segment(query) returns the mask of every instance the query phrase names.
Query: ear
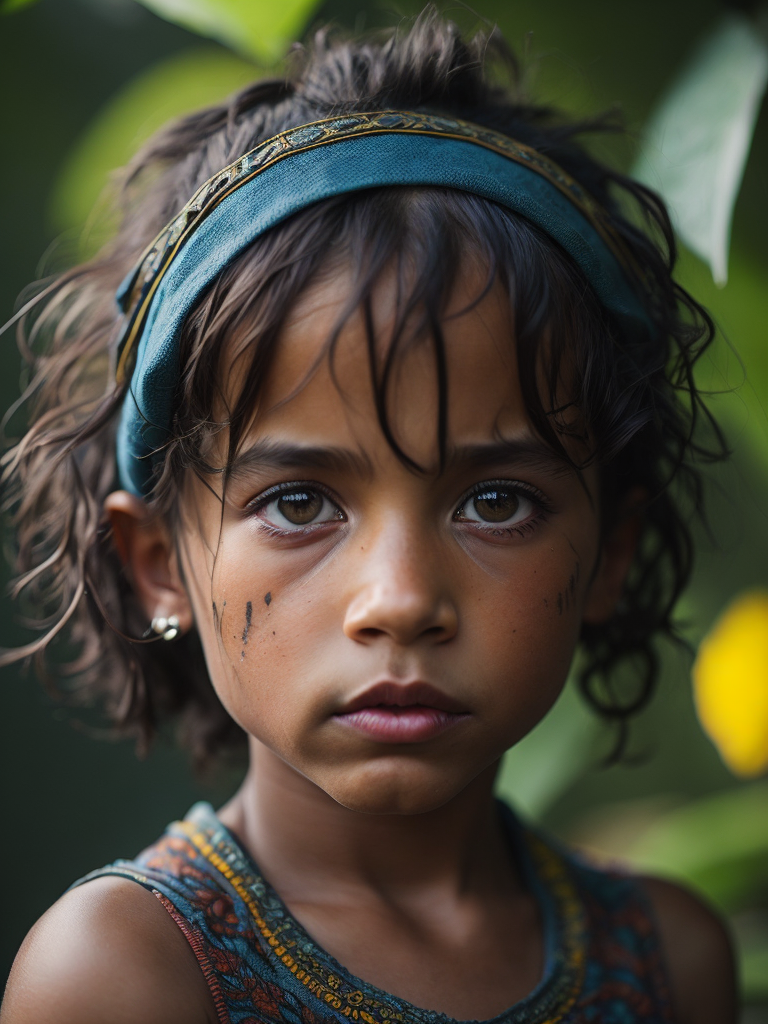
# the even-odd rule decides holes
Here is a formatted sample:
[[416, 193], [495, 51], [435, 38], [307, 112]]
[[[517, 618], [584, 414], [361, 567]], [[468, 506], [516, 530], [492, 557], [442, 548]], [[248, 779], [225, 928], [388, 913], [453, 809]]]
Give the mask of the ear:
[[583, 612], [582, 621], [587, 624], [598, 625], [609, 620], [614, 614], [622, 593], [626, 577], [633, 561], [642, 527], [642, 506], [646, 499], [646, 491], [638, 489], [631, 492], [623, 503], [616, 523], [603, 539], [598, 564], [588, 589]]
[[181, 633], [188, 631], [193, 626], [193, 614], [180, 571], [176, 549], [166, 523], [160, 517], [151, 514], [142, 500], [125, 491], [116, 491], [107, 497], [104, 508], [111, 525], [115, 546], [128, 575], [133, 588], [150, 621], [154, 618], [177, 616]]

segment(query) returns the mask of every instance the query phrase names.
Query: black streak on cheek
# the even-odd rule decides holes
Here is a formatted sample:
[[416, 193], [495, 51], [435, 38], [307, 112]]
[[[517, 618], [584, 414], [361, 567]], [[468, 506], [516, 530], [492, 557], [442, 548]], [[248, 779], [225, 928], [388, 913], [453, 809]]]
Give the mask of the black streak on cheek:
[[219, 617], [217, 607], [215, 602], [212, 603], [212, 608], [214, 627], [218, 631], [219, 629]]
[[265, 595], [264, 600], [266, 605], [268, 606], [271, 604], [272, 598], [271, 592], [269, 592]]
[[241, 655], [241, 662], [244, 658], [245, 652], [245, 646], [248, 642], [248, 635], [251, 627], [252, 617], [252, 602], [248, 601], [246, 605], [245, 620], [245, 625], [242, 636], [243, 648]]
[[580, 578], [580, 563], [577, 562], [573, 571], [569, 578], [567, 585], [564, 591], [559, 592], [557, 598], [558, 614], [562, 615], [564, 610], [569, 610], [572, 604], [575, 604], [576, 592], [577, 585]]

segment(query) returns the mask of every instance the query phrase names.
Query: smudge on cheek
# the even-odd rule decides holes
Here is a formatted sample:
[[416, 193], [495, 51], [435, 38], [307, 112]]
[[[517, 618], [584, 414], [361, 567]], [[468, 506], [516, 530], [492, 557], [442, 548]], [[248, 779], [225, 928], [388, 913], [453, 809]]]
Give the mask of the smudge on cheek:
[[242, 635], [243, 649], [241, 653], [241, 662], [244, 658], [245, 654], [245, 647], [248, 642], [248, 636], [251, 628], [252, 620], [252, 602], [248, 601], [246, 605], [245, 614], [245, 624]]
[[[559, 615], [575, 606], [581, 571], [580, 566], [580, 562], [577, 561], [573, 570], [564, 589], [558, 592], [556, 602]], [[548, 606], [546, 598], [544, 600], [545, 606]]]
[[268, 607], [271, 604], [272, 598], [271, 592], [267, 592], [264, 598], [265, 603]]

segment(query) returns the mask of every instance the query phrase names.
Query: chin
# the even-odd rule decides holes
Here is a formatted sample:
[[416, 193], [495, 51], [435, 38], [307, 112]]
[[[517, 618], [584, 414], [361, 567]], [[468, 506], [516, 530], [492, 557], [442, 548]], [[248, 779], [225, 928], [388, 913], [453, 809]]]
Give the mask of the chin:
[[411, 761], [403, 763], [388, 758], [386, 762], [375, 762], [360, 766], [357, 770], [347, 767], [342, 774], [331, 779], [325, 779], [317, 782], [330, 797], [342, 806], [358, 813], [382, 815], [417, 815], [432, 812], [448, 803], [462, 791], [478, 773], [468, 769], [466, 774], [457, 772], [455, 765], [450, 769]]

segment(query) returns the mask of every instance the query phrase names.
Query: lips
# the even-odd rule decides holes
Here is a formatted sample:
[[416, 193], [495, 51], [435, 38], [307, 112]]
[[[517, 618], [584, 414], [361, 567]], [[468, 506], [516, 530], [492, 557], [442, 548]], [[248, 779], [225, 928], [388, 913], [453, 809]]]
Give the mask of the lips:
[[386, 681], [369, 688], [351, 699], [334, 718], [341, 724], [379, 742], [390, 743], [418, 743], [434, 738], [470, 717], [466, 707], [428, 683], [420, 682], [405, 684]]

